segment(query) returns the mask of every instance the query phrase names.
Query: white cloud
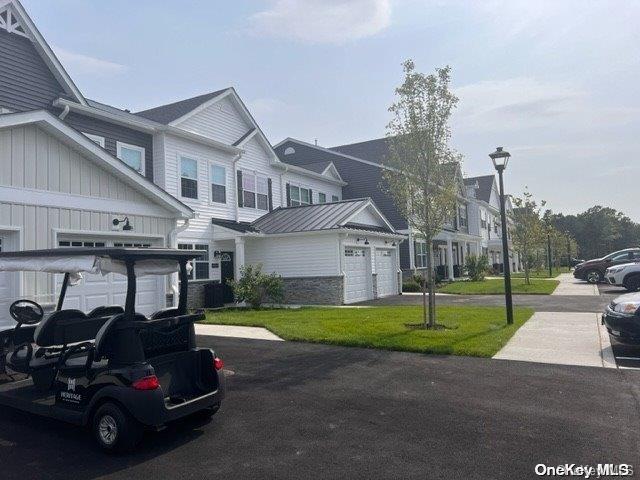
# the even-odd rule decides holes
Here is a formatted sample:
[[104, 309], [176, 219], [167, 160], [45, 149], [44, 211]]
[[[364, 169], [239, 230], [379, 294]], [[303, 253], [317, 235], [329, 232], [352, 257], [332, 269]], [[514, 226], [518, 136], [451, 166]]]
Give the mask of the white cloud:
[[459, 108], [454, 114], [453, 121], [455, 127], [476, 132], [525, 130], [539, 128], [557, 132], [558, 128], [569, 131], [587, 130], [592, 127], [603, 126], [623, 125], [638, 118], [639, 112], [637, 108], [606, 103], [600, 105], [590, 93], [580, 86], [565, 82], [542, 81], [527, 77], [519, 77], [509, 79], [484, 81], [454, 89], [460, 99]]
[[263, 35], [292, 39], [314, 44], [320, 43], [339, 44], [375, 35], [385, 29], [390, 23], [391, 9], [390, 0], [274, 0], [270, 8], [255, 14], [250, 18], [251, 27], [254, 32]]
[[69, 70], [71, 74], [82, 75], [86, 75], [105, 76], [118, 74], [123, 72], [128, 68], [124, 65], [73, 52], [57, 47], [53, 47], [56, 54], [65, 68]]

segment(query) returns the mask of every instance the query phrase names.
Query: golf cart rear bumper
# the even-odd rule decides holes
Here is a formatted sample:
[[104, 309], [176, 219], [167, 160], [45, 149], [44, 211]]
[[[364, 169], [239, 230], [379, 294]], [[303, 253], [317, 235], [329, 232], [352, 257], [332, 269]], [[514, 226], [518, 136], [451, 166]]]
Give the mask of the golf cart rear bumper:
[[[130, 415], [143, 425], [151, 427], [160, 427], [165, 424], [179, 419], [220, 403], [224, 397], [224, 376], [220, 374], [220, 383], [217, 389], [199, 396], [187, 400], [179, 404], [173, 404], [166, 398], [162, 388], [146, 391], [140, 391], [127, 387], [115, 387], [118, 391], [104, 392], [100, 397], [105, 400], [112, 399], [116, 400], [123, 405]], [[95, 398], [96, 402], [100, 400]], [[85, 422], [89, 421], [88, 417]]]

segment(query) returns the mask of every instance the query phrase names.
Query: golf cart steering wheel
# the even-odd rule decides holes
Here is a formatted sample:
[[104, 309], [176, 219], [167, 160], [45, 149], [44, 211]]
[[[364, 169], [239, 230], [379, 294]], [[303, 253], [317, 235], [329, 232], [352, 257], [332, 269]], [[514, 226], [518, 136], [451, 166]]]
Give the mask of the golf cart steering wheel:
[[9, 312], [11, 316], [18, 324], [33, 325], [41, 321], [44, 315], [44, 310], [39, 304], [33, 301], [24, 299], [13, 302], [9, 308]]

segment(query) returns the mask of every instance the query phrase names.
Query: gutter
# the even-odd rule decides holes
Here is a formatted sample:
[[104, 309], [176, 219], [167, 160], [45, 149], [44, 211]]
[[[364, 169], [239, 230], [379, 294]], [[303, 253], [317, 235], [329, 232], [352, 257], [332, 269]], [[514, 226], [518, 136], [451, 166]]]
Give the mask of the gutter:
[[[170, 231], [168, 235], [169, 247], [172, 248], [177, 248], [177, 238], [178, 234], [184, 231], [189, 228], [190, 224], [190, 219], [186, 219], [182, 225], [178, 226]], [[179, 291], [179, 282], [178, 273], [172, 273], [170, 280], [170, 288], [173, 294], [172, 302], [174, 307], [177, 307], [178, 303]]]

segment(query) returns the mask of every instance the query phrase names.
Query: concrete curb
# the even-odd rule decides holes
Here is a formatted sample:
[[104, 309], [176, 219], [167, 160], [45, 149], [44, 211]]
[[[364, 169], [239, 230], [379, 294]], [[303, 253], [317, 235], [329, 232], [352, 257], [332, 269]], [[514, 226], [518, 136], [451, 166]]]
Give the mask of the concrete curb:
[[606, 326], [602, 324], [600, 314], [596, 314], [596, 320], [599, 332], [602, 362], [604, 368], [617, 368], [617, 366], [610, 339]]

